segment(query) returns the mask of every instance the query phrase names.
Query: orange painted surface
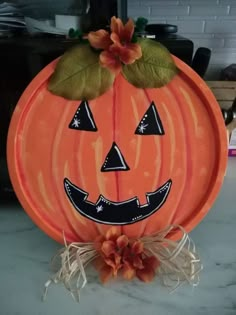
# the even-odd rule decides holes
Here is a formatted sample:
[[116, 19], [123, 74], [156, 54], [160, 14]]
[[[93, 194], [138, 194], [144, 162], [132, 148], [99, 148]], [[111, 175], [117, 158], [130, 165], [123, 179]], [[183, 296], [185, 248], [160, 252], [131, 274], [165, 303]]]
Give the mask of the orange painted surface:
[[[79, 101], [69, 101], [51, 94], [47, 89], [47, 82], [55, 67], [56, 61], [50, 64], [38, 74], [25, 91], [20, 99], [12, 118], [8, 138], [8, 162], [11, 179], [17, 195], [24, 209], [38, 226], [56, 241], [63, 242], [62, 231], [64, 232], [68, 241], [86, 241], [93, 240], [97, 234], [105, 232], [110, 226], [94, 222], [80, 215], [73, 207], [65, 193], [62, 180], [67, 177], [76, 185], [89, 193], [89, 200], [95, 202], [100, 194], [113, 201], [121, 201], [137, 196], [142, 205], [146, 202], [145, 194], [158, 188], [171, 178], [173, 183], [169, 196], [163, 206], [155, 213], [142, 221], [121, 227], [128, 236], [133, 237], [151, 234], [173, 223], [182, 225], [188, 231], [192, 230], [208, 212], [217, 196], [224, 178], [227, 158], [227, 140], [225, 127], [220, 109], [212, 93], [201, 78], [179, 59], [174, 59], [181, 71], [167, 86], [155, 89], [137, 89], [126, 81], [121, 75], [117, 77], [112, 89], [93, 101], [88, 102], [98, 129], [98, 132], [91, 132], [72, 130], [68, 126], [80, 103]], [[152, 101], [154, 101], [161, 119], [165, 132], [165, 136], [141, 136], [134, 133], [141, 119]], [[128, 172], [100, 172], [101, 167], [113, 141], [117, 143], [130, 168]]]

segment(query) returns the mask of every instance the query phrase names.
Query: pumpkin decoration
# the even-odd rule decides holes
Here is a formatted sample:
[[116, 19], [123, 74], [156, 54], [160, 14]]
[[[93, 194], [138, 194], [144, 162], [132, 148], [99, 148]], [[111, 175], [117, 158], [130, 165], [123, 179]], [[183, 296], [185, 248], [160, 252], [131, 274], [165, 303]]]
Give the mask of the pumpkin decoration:
[[[173, 224], [181, 225], [187, 232], [192, 230], [206, 214], [212, 205], [220, 189], [225, 172], [227, 151], [225, 128], [221, 112], [211, 92], [201, 78], [191, 69], [176, 57], [167, 55], [170, 72], [176, 67], [180, 70], [167, 80], [163, 70], [149, 71], [147, 63], [150, 45], [155, 46], [153, 55], [158, 64], [165, 53], [155, 55], [158, 43], [144, 41], [140, 44], [142, 48], [142, 59], [137, 60], [132, 56], [132, 64], [124, 64], [122, 69], [120, 60], [113, 71], [94, 63], [95, 55], [89, 46], [80, 46], [72, 51], [74, 67], [69, 61], [70, 52], [59, 60], [54, 61], [41, 71], [32, 81], [20, 99], [12, 118], [8, 140], [8, 158], [10, 175], [17, 195], [24, 208], [40, 228], [57, 241], [63, 243], [63, 232], [67, 242], [92, 242], [100, 235], [105, 235], [112, 226], [117, 226], [118, 235], [124, 234], [129, 238], [139, 238], [151, 235]], [[82, 80], [81, 69], [83, 62], [85, 71], [89, 66], [93, 67], [90, 73], [86, 72], [86, 79]], [[77, 82], [67, 78], [68, 72], [72, 71], [72, 77], [76, 76], [75, 67], [79, 74]], [[103, 57], [107, 65], [113, 51], [107, 50]], [[177, 240], [181, 235], [174, 230], [170, 237]], [[111, 46], [107, 45], [107, 34], [100, 32], [99, 34], [106, 37], [106, 50]], [[63, 82], [62, 94], [58, 93]], [[124, 58], [124, 54], [120, 52], [120, 58]], [[162, 77], [162, 84], [158, 81]], [[90, 65], [88, 59], [93, 61]], [[169, 61], [174, 62], [174, 67]]]
[[104, 224], [118, 224], [129, 237], [148, 235], [173, 223], [181, 224], [189, 231], [201, 220], [212, 204], [221, 186], [225, 165], [225, 135], [221, 114], [211, 93], [199, 77], [186, 65], [179, 60], [174, 59], [181, 72], [167, 86], [155, 89], [138, 89], [125, 80], [121, 74], [117, 76], [112, 88], [101, 96], [90, 101], [71, 101], [51, 94], [46, 88], [48, 80], [55, 68], [56, 62], [51, 63], [32, 82], [20, 100], [11, 123], [8, 151], [11, 176], [16, 192], [25, 209], [43, 230], [56, 240], [62, 242], [62, 229], [69, 242], [77, 240], [90, 241], [110, 227]]

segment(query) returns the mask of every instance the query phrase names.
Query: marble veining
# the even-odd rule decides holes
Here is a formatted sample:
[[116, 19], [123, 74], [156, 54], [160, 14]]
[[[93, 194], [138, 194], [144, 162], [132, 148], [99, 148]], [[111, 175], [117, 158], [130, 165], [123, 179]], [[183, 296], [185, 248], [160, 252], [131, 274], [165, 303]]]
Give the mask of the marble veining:
[[196, 315], [236, 315], [236, 195], [235, 191], [236, 183], [236, 159], [229, 161], [229, 169], [221, 192], [213, 208], [204, 220], [191, 232], [191, 236], [199, 250], [204, 267], [199, 286], [193, 289], [186, 284], [170, 295], [167, 289], [162, 287], [158, 278], [148, 286], [136, 280], [129, 282], [120, 280], [111, 282], [104, 286], [100, 284], [96, 272], [90, 267], [88, 271], [88, 284], [81, 294], [81, 300], [80, 305], [73, 301], [69, 293], [60, 285], [54, 285], [50, 288], [46, 302], [41, 302], [41, 295], [43, 291], [43, 285], [50, 275], [49, 262], [52, 256], [61, 246], [50, 239], [35, 226], [19, 205], [12, 206], [0, 205], [0, 247], [1, 251], [0, 266], [0, 277], [1, 281], [0, 296], [0, 315], [63, 315], [67, 314], [92, 315], [116, 315], [120, 314], [129, 315], [152, 315], [156, 314], [165, 315], [183, 315], [187, 314]]

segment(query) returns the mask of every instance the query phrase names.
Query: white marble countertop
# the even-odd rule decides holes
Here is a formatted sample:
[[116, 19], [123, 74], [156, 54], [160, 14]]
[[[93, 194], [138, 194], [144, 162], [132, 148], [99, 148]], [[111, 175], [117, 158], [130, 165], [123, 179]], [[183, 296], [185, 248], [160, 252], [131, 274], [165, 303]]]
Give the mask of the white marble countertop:
[[60, 285], [50, 287], [46, 302], [41, 301], [42, 290], [45, 282], [49, 277], [49, 262], [51, 257], [60, 246], [50, 239], [37, 228], [19, 206], [0, 206], [0, 247], [1, 251], [0, 258], [0, 315], [63, 315], [67, 314], [92, 315], [115, 315], [122, 314], [126, 315], [139, 314], [151, 315], [155, 314], [166, 315], [202, 314], [227, 315], [236, 315], [236, 158], [231, 158], [229, 162], [229, 167], [222, 190], [213, 208], [204, 220], [194, 230], [191, 235], [199, 250], [204, 267], [199, 286], [193, 289], [186, 285], [173, 294], [169, 294], [167, 290], [161, 286], [157, 278], [153, 283], [146, 285], [138, 281], [126, 282], [114, 282], [104, 286], [101, 285], [94, 271], [90, 271], [88, 278], [89, 283], [81, 294], [81, 300], [79, 304], [73, 301], [69, 293]]

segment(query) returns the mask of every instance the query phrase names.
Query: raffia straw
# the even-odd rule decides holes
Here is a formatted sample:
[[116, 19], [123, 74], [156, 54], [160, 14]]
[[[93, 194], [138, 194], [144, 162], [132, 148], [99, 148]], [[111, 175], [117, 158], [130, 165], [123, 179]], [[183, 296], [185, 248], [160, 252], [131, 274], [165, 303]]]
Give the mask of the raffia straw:
[[[202, 264], [198, 255], [194, 244], [183, 227], [176, 225], [171, 225], [166, 228], [151, 236], [146, 236], [139, 239], [144, 245], [144, 251], [149, 256], [155, 256], [159, 262], [158, 275], [162, 280], [164, 286], [170, 288], [171, 292], [175, 291], [178, 287], [187, 282], [192, 286], [197, 286], [199, 283], [199, 274], [202, 269]], [[45, 283], [45, 288], [43, 296], [44, 301], [46, 298], [49, 286], [53, 283], [58, 283], [62, 282], [66, 288], [71, 294], [74, 299], [79, 302], [80, 298], [80, 291], [84, 288], [87, 283], [87, 279], [85, 271], [86, 267], [100, 254], [95, 250], [94, 243], [75, 243], [67, 244], [64, 234], [63, 234], [65, 246], [53, 257], [52, 264], [59, 258], [61, 260], [59, 269], [50, 280]], [[179, 231], [183, 234], [179, 241], [173, 241], [167, 238], [170, 233]]]
[[41, 300], [45, 301], [48, 291], [49, 286], [53, 283], [57, 284], [62, 282], [67, 290], [71, 293], [72, 296], [78, 303], [80, 299], [80, 290], [84, 288], [87, 283], [87, 279], [85, 269], [95, 258], [99, 256], [97, 252], [94, 247], [94, 243], [80, 243], [82, 242], [67, 244], [64, 233], [63, 235], [65, 247], [59, 250], [59, 251], [52, 259], [52, 267], [55, 267], [56, 260], [61, 259], [60, 268], [45, 284], [45, 289]]
[[[171, 225], [165, 229], [149, 237], [144, 237], [140, 240], [143, 242], [145, 250], [155, 256], [160, 263], [160, 266], [158, 270], [158, 274], [162, 281], [164, 286], [170, 288], [173, 293], [178, 287], [187, 282], [194, 287], [199, 284], [199, 274], [203, 267], [195, 246], [194, 242], [190, 238], [184, 228], [178, 225]], [[179, 231], [183, 234], [179, 241], [173, 241], [167, 238], [167, 235], [175, 231]]]

